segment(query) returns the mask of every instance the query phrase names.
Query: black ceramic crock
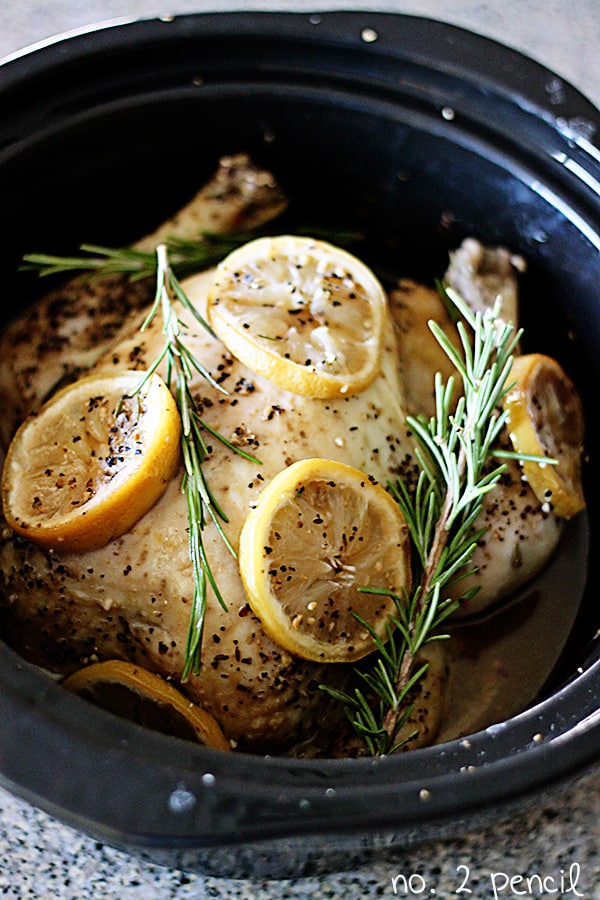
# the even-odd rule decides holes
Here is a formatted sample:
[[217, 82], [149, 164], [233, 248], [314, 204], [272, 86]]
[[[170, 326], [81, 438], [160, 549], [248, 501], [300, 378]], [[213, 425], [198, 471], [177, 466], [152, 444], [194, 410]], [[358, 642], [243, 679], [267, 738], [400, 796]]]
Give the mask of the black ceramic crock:
[[408, 16], [354, 12], [307, 14], [213, 14], [111, 25], [16, 56], [0, 67], [0, 192], [4, 222], [2, 314], [5, 320], [18, 313], [31, 286], [15, 273], [21, 253], [37, 249], [70, 251], [83, 240], [113, 245], [135, 239], [182, 203], [209, 176], [221, 154], [245, 151], [274, 172], [291, 196], [299, 220], [364, 227], [386, 266], [392, 257], [399, 273], [429, 278], [444, 271], [448, 251], [467, 234], [508, 246], [528, 259], [522, 302], [524, 325], [543, 349], [559, 358], [577, 384], [588, 412], [587, 514], [571, 537], [579, 549], [582, 570], [563, 578], [564, 602], [582, 606], [560, 666], [542, 696], [524, 713], [461, 740], [384, 759], [304, 761], [223, 754], [134, 726], [71, 696], [0, 643], [0, 771], [2, 784], [53, 814], [103, 840], [168, 863], [225, 874], [293, 875], [345, 863], [377, 848], [402, 846], [467, 829], [520, 808], [595, 766], [600, 756], [600, 663], [594, 637], [598, 627], [596, 533], [597, 505], [595, 393], [600, 367], [600, 152], [597, 141], [600, 115], [580, 94], [541, 66], [500, 45], [445, 24]]

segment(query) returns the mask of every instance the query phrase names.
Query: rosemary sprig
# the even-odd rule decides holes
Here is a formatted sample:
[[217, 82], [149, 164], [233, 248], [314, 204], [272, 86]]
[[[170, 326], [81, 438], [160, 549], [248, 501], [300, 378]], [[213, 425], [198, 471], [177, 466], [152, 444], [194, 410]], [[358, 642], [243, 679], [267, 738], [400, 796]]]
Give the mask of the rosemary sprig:
[[[115, 248], [92, 244], [83, 244], [79, 246], [82, 256], [62, 256], [40, 253], [24, 254], [19, 270], [25, 272], [31, 271], [43, 276], [80, 272], [95, 276], [125, 275], [133, 282], [154, 277], [156, 273], [156, 252], [141, 251], [134, 248]], [[218, 264], [229, 253], [246, 242], [258, 236], [258, 231], [221, 234], [202, 232], [194, 239], [171, 237], [165, 242], [171, 270], [180, 279]], [[299, 226], [293, 230], [298, 234], [309, 234], [340, 245], [346, 245], [363, 238], [358, 232], [333, 228], [328, 229]]]
[[[439, 632], [440, 625], [456, 610], [460, 601], [448, 597], [448, 588], [474, 571], [471, 565], [472, 553], [486, 529], [475, 529], [485, 495], [498, 483], [506, 464], [494, 460], [505, 455], [495, 447], [507, 418], [499, 408], [508, 390], [512, 356], [522, 334], [498, 318], [495, 311], [474, 314], [456, 293], [446, 287], [446, 293], [460, 316], [457, 326], [461, 347], [459, 353], [435, 322], [429, 322], [433, 334], [454, 365], [462, 382], [462, 393], [453, 407], [455, 379], [444, 383], [439, 373], [435, 378], [435, 413], [430, 419], [407, 417], [407, 422], [417, 441], [415, 455], [420, 471], [415, 485], [409, 486], [399, 479], [389, 486], [407, 521], [413, 548], [413, 589], [400, 596], [393, 595], [397, 613], [390, 618], [386, 643], [374, 634], [375, 652], [365, 667], [356, 668], [360, 686], [351, 693], [323, 688], [342, 702], [355, 731], [363, 738], [371, 755], [395, 753], [412, 735], [400, 735], [411, 714], [410, 694], [428, 669], [418, 656], [424, 645], [448, 636]], [[473, 590], [462, 595], [462, 601], [472, 598]]]
[[166, 368], [166, 383], [173, 391], [181, 419], [181, 445], [184, 468], [182, 491], [186, 496], [188, 516], [188, 547], [193, 569], [193, 597], [185, 653], [185, 663], [182, 679], [186, 679], [190, 673], [197, 674], [200, 669], [202, 636], [206, 610], [208, 585], [212, 588], [219, 603], [227, 609], [206, 555], [203, 540], [203, 531], [209, 521], [214, 524], [227, 550], [235, 557], [237, 553], [222, 528], [228, 519], [209, 488], [202, 466], [210, 452], [204, 439], [204, 431], [243, 457], [258, 463], [255, 458], [230, 442], [201, 418], [198, 405], [190, 387], [195, 371], [217, 390], [227, 394], [187, 346], [185, 341], [187, 328], [174, 308], [177, 301], [205, 329], [212, 334], [210, 326], [188, 299], [172, 269], [166, 245], [157, 246], [155, 259], [156, 287], [154, 302], [141, 330], [146, 330], [161, 311], [165, 343], [160, 353], [141, 379], [138, 390], [164, 360]]
[[[140, 251], [134, 248], [114, 248], [91, 244], [81, 244], [81, 256], [66, 257], [40, 253], [32, 253], [23, 256], [20, 271], [33, 271], [42, 276], [80, 272], [98, 275], [126, 275], [132, 281], [155, 277], [157, 269], [155, 252]], [[170, 237], [165, 244], [171, 271], [181, 278], [215, 265], [231, 251], [247, 241], [252, 235], [241, 233], [226, 235], [218, 235], [204, 232], [192, 240]]]

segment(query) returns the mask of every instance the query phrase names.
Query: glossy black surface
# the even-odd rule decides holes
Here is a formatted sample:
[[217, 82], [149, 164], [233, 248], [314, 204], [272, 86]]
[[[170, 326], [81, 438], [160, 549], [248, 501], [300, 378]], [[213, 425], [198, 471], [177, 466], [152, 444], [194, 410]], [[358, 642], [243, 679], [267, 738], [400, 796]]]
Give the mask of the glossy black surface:
[[197, 15], [111, 27], [54, 44], [6, 64], [0, 71], [0, 189], [7, 232], [3, 240], [3, 318], [13, 317], [37, 285], [13, 273], [23, 251], [71, 251], [81, 240], [112, 245], [134, 239], [184, 202], [212, 171], [220, 154], [245, 150], [275, 173], [292, 197], [294, 219], [364, 227], [371, 236], [367, 254], [375, 266], [429, 279], [444, 270], [448, 251], [467, 234], [511, 247], [529, 260], [522, 293], [523, 324], [538, 346], [559, 357], [577, 384], [588, 410], [587, 518], [580, 539], [590, 541], [589, 564], [574, 583], [564, 583], [565, 602], [583, 604], [563, 661], [544, 697], [526, 713], [467, 739], [383, 760], [294, 761], [223, 755], [137, 728], [71, 697], [0, 644], [0, 772], [3, 784], [60, 817], [102, 838], [168, 862], [230, 874], [287, 874], [344, 862], [375, 847], [402, 845], [465, 828], [522, 806], [598, 762], [600, 741], [600, 665], [597, 661], [597, 506], [595, 392], [600, 366], [600, 158], [596, 143], [600, 115], [582, 96], [537, 64], [501, 46], [447, 25], [417, 18], [371, 13], [275, 14]]

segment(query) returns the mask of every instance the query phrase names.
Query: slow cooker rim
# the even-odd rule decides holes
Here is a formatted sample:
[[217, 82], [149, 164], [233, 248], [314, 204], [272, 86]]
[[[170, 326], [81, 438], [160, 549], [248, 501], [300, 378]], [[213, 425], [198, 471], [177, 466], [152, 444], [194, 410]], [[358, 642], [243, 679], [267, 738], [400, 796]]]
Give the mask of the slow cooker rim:
[[[600, 729], [600, 716], [591, 709], [583, 721], [567, 717], [570, 726], [546, 739], [541, 723], [548, 727], [554, 711], [564, 704], [572, 709], [581, 702], [584, 709], [600, 683], [600, 662], [596, 661], [552, 696], [511, 719], [469, 737], [471, 748], [466, 748], [464, 739], [414, 752], [414, 760], [429, 760], [443, 753], [446, 760], [456, 760], [462, 751], [479, 749], [485, 742], [496, 747], [502, 739], [500, 735], [531, 732], [534, 725], [538, 726], [528, 740], [507, 756], [487, 762], [471, 773], [460, 772], [455, 767], [431, 777], [423, 776], [411, 783], [411, 810], [417, 820], [421, 811], [423, 818], [430, 818], [448, 812], [437, 803], [443, 792], [437, 790], [443, 780], [442, 789], [454, 790], [456, 776], [462, 787], [472, 775], [473, 790], [484, 777], [496, 772], [506, 777], [514, 774], [516, 791], [529, 792], [546, 781], [548, 774], [556, 781], [576, 773], [592, 762], [597, 755], [590, 746], [591, 739]], [[149, 733], [139, 734], [139, 729], [98, 710], [91, 710], [85, 729], [77, 719], [81, 701], [77, 698], [54, 696], [54, 691], [65, 693], [57, 686], [46, 687], [46, 676], [13, 659], [10, 650], [6, 668], [13, 673], [20, 664], [22, 694], [17, 694], [3, 684], [0, 688], [0, 710], [4, 704], [12, 716], [25, 719], [35, 713], [40, 719], [40, 727], [45, 723], [49, 729], [73, 726], [72, 734], [92, 744], [96, 744], [98, 735], [118, 753], [132, 756], [135, 761], [151, 747], [153, 764], [167, 746], [165, 736]], [[85, 44], [101, 34], [101, 43], [108, 40], [113, 28], [126, 29], [117, 33], [128, 41], [136, 28], [141, 36], [150, 22], [160, 23], [160, 19], [144, 20], [112, 20], [71, 36], [67, 34], [31, 48], [2, 61], [5, 65], [17, 67], [30, 61], [29, 53], [56, 55], [65, 41], [81, 41], [81, 53], [85, 52]], [[317, 763], [331, 776], [349, 769], [367, 776], [364, 786], [346, 786], [335, 786], [338, 799], [348, 791], [354, 791], [354, 801], [362, 799], [362, 791], [372, 791], [375, 777], [368, 780], [367, 772], [394, 773], [406, 765], [402, 758], [383, 761], [376, 766], [369, 760], [327, 760]], [[178, 746], [182, 756], [207, 761], [197, 777], [210, 774], [215, 776], [218, 788], [230, 780], [232, 792], [239, 785], [239, 780], [221, 771], [220, 764], [227, 766], [226, 757], [204, 749], [192, 750]], [[327, 804], [335, 811], [335, 796], [325, 797], [323, 788], [314, 784], [299, 786], [292, 780], [284, 785], [291, 797], [289, 808], [300, 799]], [[352, 12], [322, 13], [322, 21], [334, 26], [334, 21], [350, 15], [356, 23], [361, 15], [374, 23], [383, 16], [387, 24], [402, 19], [435, 22], [416, 16], [405, 17], [390, 13], [364, 13]], [[241, 754], [240, 765], [246, 773], [256, 769], [258, 773], [282, 773], [290, 766], [290, 761], [258, 759]], [[289, 18], [289, 26], [307, 17], [305, 13], [232, 14], [240, 24], [250, 16], [260, 16], [261, 27], [270, 22], [282, 22], [282, 17]], [[194, 821], [182, 817], [180, 821], [186, 826], [179, 836], [158, 829], [157, 837], [196, 841]], [[16, 793], [23, 792], [35, 798], [39, 791], [25, 780], [19, 782], [3, 775], [4, 780]], [[178, 17], [183, 32], [201, 19], [207, 25], [207, 13]], [[589, 116], [597, 121], [600, 115], [573, 89], [573, 98], [577, 98], [577, 108], [590, 109]], [[191, 782], [190, 763], [178, 767], [170, 757], [169, 767]], [[455, 35], [466, 35], [478, 42], [488, 43], [489, 39], [471, 35], [456, 26], [434, 23], [448, 28]], [[409, 790], [405, 783], [387, 782], [388, 790], [397, 795]], [[299, 760], [292, 763], [299, 772], [315, 769], [314, 762]], [[538, 72], [547, 70], [515, 51], [508, 51], [524, 62], [525, 69], [532, 64]], [[311, 831], [316, 824], [293, 823], [290, 817], [288, 827], [298, 834], [304, 827]], [[35, 763], [26, 753], [22, 761], [24, 772]], [[208, 796], [215, 785], [207, 783], [197, 787]], [[44, 708], [40, 703], [40, 697], [52, 697], [52, 706]], [[501, 798], [507, 792], [503, 789], [498, 796], [487, 796], [485, 803]], [[56, 801], [39, 793], [40, 805], [45, 801], [52, 804]], [[156, 823], [173, 829], [173, 819]], [[110, 734], [100, 727], [110, 721], [113, 727]], [[529, 766], [530, 778], [522, 776], [523, 768]], [[4, 665], [5, 648], [1, 649], [0, 666]], [[335, 814], [325, 827], [336, 826]], [[559, 758], [567, 761], [566, 765], [558, 766]], [[465, 766], [469, 765], [468, 754], [464, 753]], [[533, 740], [537, 734], [542, 734], [542, 741]], [[531, 760], [540, 763], [531, 770]], [[429, 796], [421, 796], [421, 791], [429, 791]], [[384, 780], [375, 782], [382, 789]], [[250, 826], [245, 835], [252, 837]], [[282, 823], [281, 817], [277, 824], [278, 831]], [[394, 818], [390, 818], [385, 824], [389, 826]], [[267, 784], [270, 796], [272, 784]], [[177, 760], [180, 752], [172, 754]], [[158, 31], [166, 24], [161, 22]], [[97, 725], [101, 732], [94, 732]], [[313, 805], [311, 816], [316, 812]], [[416, 781], [422, 785], [417, 789]], [[470, 808], [475, 809], [474, 800]]]
[[[226, 754], [143, 729], [67, 694], [61, 687], [8, 651], [19, 671], [20, 686], [0, 691], [2, 721], [18, 723], [29, 738], [12, 754], [3, 749], [1, 781], [15, 793], [68, 818], [89, 820], [102, 830], [120, 832], [121, 812], [114, 813], [111, 797], [92, 815], [83, 796], [66, 803], [63, 787], [46, 780], [39, 756], [57, 760], [51, 747], [67, 738], [63, 754], [69, 757], [70, 777], [76, 783], [94, 770], [99, 774], [108, 763], [125, 772], [143, 771], [156, 777], [148, 781], [166, 809], [174, 790], [183, 789], [211, 810], [200, 828], [195, 817], [176, 815], [157, 817], [139, 813], [137, 842], [201, 845], [217, 840], [232, 843], [278, 836], [354, 830], [352, 810], [361, 809], [360, 829], [366, 833], [411, 823], [430, 822], [450, 816], [474, 816], [505, 802], [515, 803], [541, 790], [545, 791], [574, 778], [599, 761], [600, 712], [594, 699], [600, 682], [600, 659], [554, 695], [512, 718], [464, 738], [383, 759], [297, 760], [241, 754]], [[238, 799], [241, 790], [244, 795], [233, 831], [230, 822], [223, 832], [213, 816], [216, 803]], [[265, 805], [272, 817], [256, 818], [256, 810]], [[563, 722], [556, 724], [557, 711], [563, 711]], [[127, 834], [135, 831], [131, 822]]]

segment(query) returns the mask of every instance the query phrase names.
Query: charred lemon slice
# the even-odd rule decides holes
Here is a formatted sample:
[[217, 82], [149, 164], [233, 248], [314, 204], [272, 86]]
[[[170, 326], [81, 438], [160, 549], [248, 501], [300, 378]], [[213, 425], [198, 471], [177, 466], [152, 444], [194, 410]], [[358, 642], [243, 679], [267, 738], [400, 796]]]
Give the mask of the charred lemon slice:
[[135, 395], [142, 376], [140, 372], [129, 372], [86, 377], [66, 387], [21, 425], [9, 447], [3, 471], [2, 494], [5, 519], [12, 528], [28, 539], [45, 547], [70, 552], [82, 552], [98, 548], [127, 531], [145, 514], [161, 495], [178, 468], [180, 420], [175, 402], [165, 383], [154, 373]]
[[382, 640], [387, 639], [388, 615], [395, 612], [394, 599], [388, 596], [359, 591], [364, 587], [399, 593], [410, 586], [409, 538], [406, 524], [398, 505], [385, 490], [357, 469], [335, 461], [316, 458], [296, 462], [276, 475], [261, 492], [256, 506], [246, 517], [240, 537], [239, 560], [240, 572], [250, 605], [271, 638], [291, 653], [310, 660], [325, 662], [347, 662], [361, 658], [374, 649], [373, 636], [356, 615], [360, 616]]
[[386, 299], [382, 286], [369, 268], [348, 252], [319, 240], [294, 236], [255, 239], [235, 250], [218, 265], [208, 299], [209, 320], [214, 330], [233, 356], [283, 389], [312, 398], [329, 398], [357, 393], [367, 387], [379, 370], [383, 345]]
[[215, 719], [207, 712], [190, 701], [172, 685], [159, 676], [131, 663], [119, 660], [108, 660], [87, 666], [64, 679], [62, 685], [67, 689], [91, 701], [96, 705], [145, 727], [175, 736], [196, 741], [207, 746], [225, 750], [231, 749]]
[[555, 459], [556, 464], [547, 464], [526, 460], [522, 463], [524, 474], [539, 501], [552, 507], [558, 517], [570, 518], [585, 507], [581, 475], [581, 463], [584, 434], [584, 420], [580, 399], [574, 386], [555, 359], [539, 354], [528, 354], [515, 358], [509, 380], [514, 380], [515, 384], [505, 397], [504, 404], [509, 416], [507, 425], [513, 447], [518, 453]]

